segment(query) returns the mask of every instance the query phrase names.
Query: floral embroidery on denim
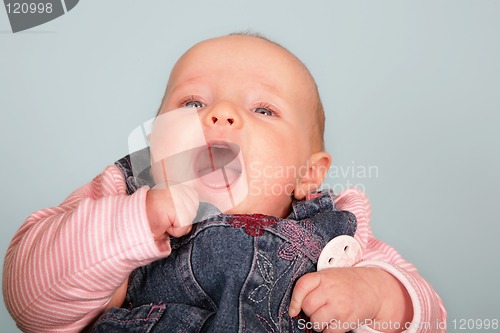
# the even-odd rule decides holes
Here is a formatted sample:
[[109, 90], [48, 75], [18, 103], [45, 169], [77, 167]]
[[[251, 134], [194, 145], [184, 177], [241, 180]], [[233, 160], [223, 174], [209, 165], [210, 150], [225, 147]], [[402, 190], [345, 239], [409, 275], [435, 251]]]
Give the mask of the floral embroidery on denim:
[[[283, 315], [289, 313], [286, 311], [277, 315], [271, 311], [272, 307], [271, 304], [274, 293], [283, 283], [283, 279], [289, 279], [290, 270], [294, 271], [297, 267], [297, 261], [295, 260], [291, 261], [281, 272], [278, 272], [268, 257], [261, 253], [257, 253], [257, 259], [256, 264], [258, 274], [264, 281], [249, 293], [248, 299], [255, 303], [261, 303], [265, 304], [265, 311], [260, 313], [255, 314], [265, 332], [281, 332], [280, 328], [281, 326], [280, 321], [284, 320]], [[290, 289], [290, 294], [284, 297], [290, 298], [292, 285], [287, 283]]]
[[270, 324], [267, 319], [257, 314], [256, 316], [259, 321], [264, 329], [266, 333], [275, 333], [276, 331], [274, 329]]
[[270, 293], [270, 289], [269, 288], [266, 284], [261, 284], [263, 285], [260, 285], [251, 292], [248, 297], [251, 301], [255, 303], [259, 303], [265, 300], [269, 294]]
[[274, 281], [274, 267], [271, 261], [263, 255], [259, 253], [258, 255], [257, 264], [259, 270], [264, 280], [268, 283], [270, 283]]
[[288, 260], [293, 260], [298, 253], [304, 253], [309, 257], [317, 261], [324, 245], [322, 238], [313, 234], [311, 230], [306, 230], [312, 228], [312, 223], [305, 224], [305, 229], [295, 223], [288, 221], [284, 221], [278, 225], [278, 231], [289, 239], [289, 241], [282, 244], [278, 250], [278, 255], [282, 258]]
[[257, 259], [256, 263], [260, 274], [265, 282], [257, 287], [249, 294], [248, 298], [255, 303], [259, 303], [265, 300], [271, 291], [272, 285], [274, 282], [274, 267], [271, 261], [262, 254], [258, 253]]
[[228, 223], [231, 227], [236, 228], [241, 228], [243, 227], [246, 233], [254, 237], [258, 237], [263, 235], [265, 229], [272, 228], [277, 224], [278, 220], [276, 217], [259, 214], [244, 214], [240, 215], [236, 214], [228, 217], [229, 219]]

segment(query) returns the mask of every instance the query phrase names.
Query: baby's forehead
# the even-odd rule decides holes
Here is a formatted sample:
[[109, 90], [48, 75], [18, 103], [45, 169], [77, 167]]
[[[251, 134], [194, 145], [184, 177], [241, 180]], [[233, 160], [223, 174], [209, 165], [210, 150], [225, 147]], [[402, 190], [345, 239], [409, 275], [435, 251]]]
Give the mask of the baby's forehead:
[[217, 71], [228, 71], [232, 69], [239, 74], [245, 72], [251, 73], [253, 80], [257, 80], [265, 84], [270, 78], [270, 69], [275, 77], [270, 79], [279, 87], [289, 84], [292, 79], [301, 87], [299, 93], [306, 94], [316, 90], [315, 82], [305, 65], [292, 53], [280, 45], [263, 38], [251, 36], [230, 35], [207, 40], [196, 44], [182, 55], [174, 66], [170, 74], [169, 85], [180, 80], [184, 82], [191, 80], [195, 74], [208, 76]]
[[[216, 61], [225, 56], [233, 57], [228, 59], [232, 63], [237, 61], [246, 62], [250, 65], [262, 64], [275, 62], [281, 66], [286, 67], [291, 71], [297, 70], [305, 74], [311, 76], [305, 65], [292, 53], [281, 45], [260, 37], [241, 35], [230, 35], [203, 41], [195, 45], [184, 53], [179, 59], [174, 67], [174, 69], [187, 62], [193, 61], [190, 65], [194, 65], [200, 62], [200, 58], [204, 62]], [[231, 65], [227, 62], [226, 65]]]

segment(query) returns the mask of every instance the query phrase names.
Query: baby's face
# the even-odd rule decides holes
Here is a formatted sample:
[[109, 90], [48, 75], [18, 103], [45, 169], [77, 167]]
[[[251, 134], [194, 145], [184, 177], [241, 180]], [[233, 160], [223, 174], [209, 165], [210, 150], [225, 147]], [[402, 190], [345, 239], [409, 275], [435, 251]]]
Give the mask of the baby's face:
[[[159, 117], [170, 112], [181, 114], [182, 119], [176, 127], [176, 134], [161, 142], [166, 145], [175, 145], [184, 140], [197, 140], [194, 133], [201, 127], [205, 140], [213, 148], [211, 153], [200, 153], [206, 164], [212, 153], [217, 154], [217, 159], [229, 162], [240, 153], [229, 172], [224, 176], [226, 184], [223, 189], [239, 197], [234, 206], [223, 210], [228, 213], [259, 213], [283, 217], [289, 213], [293, 191], [313, 151], [312, 143], [315, 99], [314, 84], [303, 66], [290, 54], [280, 47], [262, 39], [246, 36], [228, 36], [203, 42], [195, 46], [182, 56], [172, 71]], [[197, 182], [205, 196], [201, 201], [210, 201], [221, 188], [216, 179], [199, 177], [205, 181]], [[158, 169], [155, 178], [162, 172]], [[185, 112], [177, 110], [184, 107]]]

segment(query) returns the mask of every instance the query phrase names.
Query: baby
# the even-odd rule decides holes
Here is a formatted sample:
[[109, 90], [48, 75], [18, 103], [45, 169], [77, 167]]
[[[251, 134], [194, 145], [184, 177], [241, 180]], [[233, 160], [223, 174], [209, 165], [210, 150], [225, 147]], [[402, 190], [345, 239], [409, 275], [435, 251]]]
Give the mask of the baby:
[[[205, 41], [188, 50], [174, 65], [151, 137], [151, 170], [142, 181], [132, 171], [130, 155], [109, 167], [89, 184], [74, 192], [58, 207], [42, 210], [31, 215], [15, 235], [6, 255], [3, 285], [6, 304], [20, 327], [27, 332], [80, 331], [85, 327], [96, 332], [142, 331], [155, 332], [300, 332], [310, 329], [327, 332], [366, 331], [400, 332], [411, 326], [411, 331], [438, 331], [439, 325], [428, 327], [419, 323], [438, 323], [445, 320], [445, 311], [437, 294], [395, 250], [374, 238], [369, 226], [369, 206], [363, 194], [355, 190], [348, 190], [336, 196], [326, 191], [317, 194], [332, 160], [323, 147], [324, 114], [315, 82], [306, 67], [286, 49], [259, 36], [232, 35]], [[222, 178], [200, 173], [193, 182], [175, 182], [170, 175], [173, 168], [163, 158], [185, 142], [192, 141], [191, 123], [181, 124], [181, 120], [193, 115], [198, 121], [209, 149], [194, 156], [199, 159], [217, 159], [236, 164]], [[363, 255], [354, 267], [337, 267], [314, 271], [324, 245], [339, 235], [352, 235], [359, 242]], [[169, 138], [177, 125], [158, 126], [170, 113], [184, 130]], [[257, 172], [256, 165], [272, 170], [296, 170], [301, 172]]]

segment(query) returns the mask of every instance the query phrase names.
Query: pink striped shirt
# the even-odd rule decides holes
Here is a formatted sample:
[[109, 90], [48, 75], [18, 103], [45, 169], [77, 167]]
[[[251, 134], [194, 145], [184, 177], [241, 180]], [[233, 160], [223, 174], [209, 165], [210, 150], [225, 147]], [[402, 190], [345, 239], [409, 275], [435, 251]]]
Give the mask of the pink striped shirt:
[[[26, 332], [78, 332], [100, 315], [115, 291], [126, 279], [134, 269], [166, 256], [170, 253], [170, 248], [161, 253], [155, 244], [147, 220], [145, 199], [148, 188], [141, 188], [132, 195], [127, 195], [123, 174], [114, 166], [110, 166], [91, 182], [72, 193], [60, 206], [37, 211], [27, 218], [14, 237], [7, 251], [4, 264], [3, 291], [5, 302], [10, 313], [22, 330]], [[357, 216], [358, 226], [355, 236], [363, 248], [363, 260], [356, 266], [370, 266], [384, 269], [398, 279], [407, 290], [412, 300], [414, 315], [412, 326], [407, 332], [441, 332], [435, 324], [446, 320], [446, 311], [440, 298], [432, 288], [418, 273], [415, 267], [404, 259], [390, 246], [375, 239], [370, 227], [370, 204], [362, 192], [356, 189], [349, 189], [339, 194], [335, 201], [339, 209], [351, 211]], [[359, 332], [377, 332], [367, 327], [355, 330]]]

